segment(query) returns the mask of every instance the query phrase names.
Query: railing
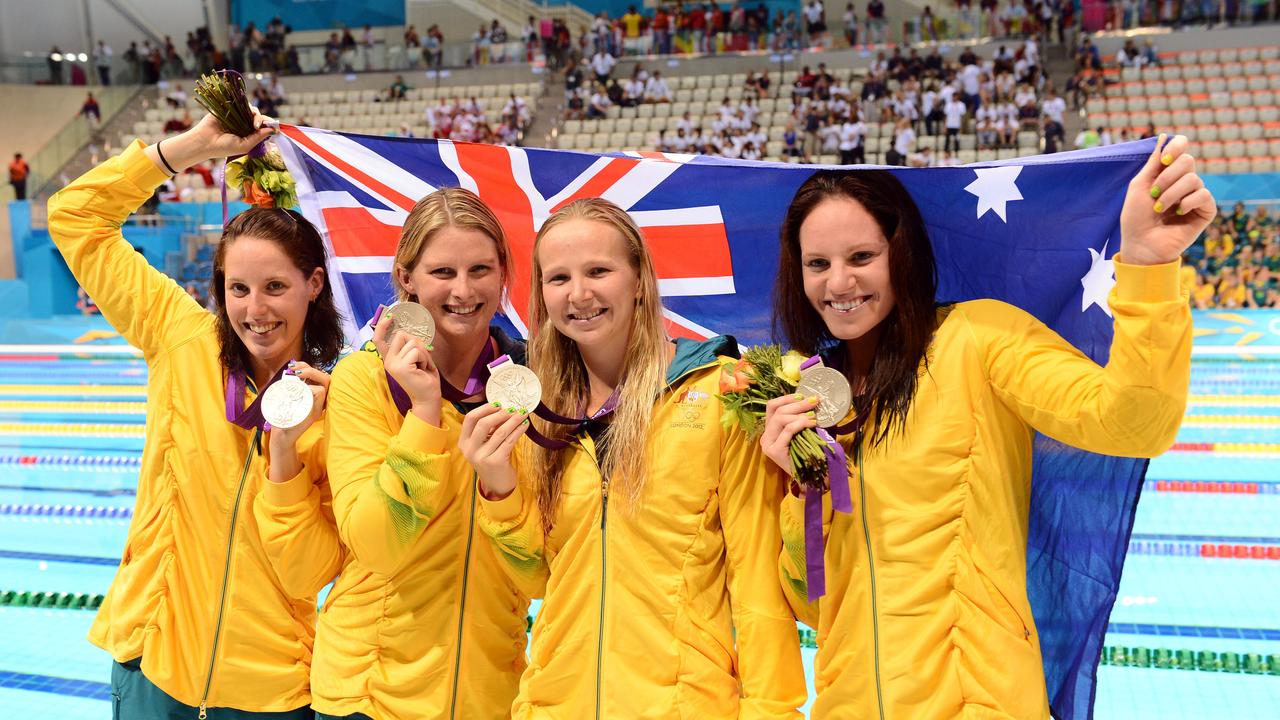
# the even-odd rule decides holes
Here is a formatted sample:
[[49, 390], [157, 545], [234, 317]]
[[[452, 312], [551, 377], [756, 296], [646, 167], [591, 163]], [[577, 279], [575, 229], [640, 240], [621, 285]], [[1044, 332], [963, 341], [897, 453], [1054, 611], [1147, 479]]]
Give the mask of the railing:
[[108, 123], [143, 90], [140, 86], [111, 87], [95, 89], [95, 96], [98, 101], [103, 122], [99, 125], [91, 125], [87, 118], [78, 115], [66, 125], [31, 158], [28, 185], [29, 196], [37, 196], [50, 189], [49, 185], [60, 179], [55, 177], [56, 173], [81, 150], [86, 147], [98, 129]]

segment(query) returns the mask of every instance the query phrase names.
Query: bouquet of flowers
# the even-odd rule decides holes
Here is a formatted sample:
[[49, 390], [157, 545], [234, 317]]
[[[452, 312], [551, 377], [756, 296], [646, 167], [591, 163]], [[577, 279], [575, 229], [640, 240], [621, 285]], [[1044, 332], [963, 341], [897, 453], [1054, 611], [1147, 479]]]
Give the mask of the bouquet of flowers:
[[[808, 358], [797, 351], [783, 353], [778, 345], [762, 345], [747, 349], [740, 360], [722, 365], [719, 381], [720, 397], [724, 411], [721, 421], [726, 427], [735, 422], [754, 440], [764, 431], [765, 406], [771, 399], [795, 394], [801, 378], [801, 366]], [[802, 487], [824, 492], [828, 489], [829, 466], [827, 444], [813, 428], [805, 428], [792, 438], [789, 449], [794, 479]]]
[[[245, 201], [258, 207], [271, 208], [290, 208], [297, 204], [295, 185], [277, 148], [269, 142], [264, 142], [253, 148], [247, 155], [229, 161], [226, 167], [225, 182], [230, 185], [240, 187]], [[240, 137], [248, 137], [254, 133], [253, 114], [245, 88], [243, 77], [235, 71], [217, 71], [212, 74], [203, 76], [195, 83], [194, 98], [216, 118], [227, 131]]]

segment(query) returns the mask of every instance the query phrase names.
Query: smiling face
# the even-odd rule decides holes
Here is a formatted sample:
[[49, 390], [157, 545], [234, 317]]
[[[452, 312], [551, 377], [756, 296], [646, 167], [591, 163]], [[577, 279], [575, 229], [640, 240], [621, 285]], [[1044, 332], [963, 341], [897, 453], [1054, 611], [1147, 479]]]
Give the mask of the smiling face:
[[231, 242], [225, 251], [224, 268], [225, 310], [236, 335], [248, 350], [256, 375], [273, 372], [287, 362], [301, 356], [304, 329], [310, 304], [319, 295], [324, 283], [324, 270], [318, 267], [307, 277], [276, 242], [251, 235], [243, 235]]
[[495, 240], [479, 229], [445, 226], [432, 233], [413, 268], [396, 267], [397, 278], [404, 289], [431, 313], [436, 324], [437, 334], [446, 341], [462, 342], [479, 334], [487, 335], [490, 322], [500, 306], [504, 277], [504, 273]]
[[895, 304], [895, 296], [890, 277], [890, 246], [880, 226], [862, 204], [848, 197], [833, 196], [817, 204], [799, 227], [800, 260], [804, 292], [809, 302], [821, 317], [831, 335], [840, 340], [855, 341], [868, 336], [889, 315]]
[[601, 349], [627, 344], [637, 303], [641, 293], [639, 272], [633, 265], [626, 238], [614, 227], [596, 220], [572, 219], [561, 223], [547, 231], [538, 244], [537, 261], [541, 274], [541, 294], [548, 317], [555, 328], [582, 348]]

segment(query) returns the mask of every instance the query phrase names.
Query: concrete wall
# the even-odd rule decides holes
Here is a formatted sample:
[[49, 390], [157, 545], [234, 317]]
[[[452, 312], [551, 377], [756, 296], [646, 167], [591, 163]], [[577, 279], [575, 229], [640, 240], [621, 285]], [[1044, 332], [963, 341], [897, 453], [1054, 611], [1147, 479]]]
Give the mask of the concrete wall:
[[[0, 56], [19, 56], [29, 51], [43, 57], [55, 44], [63, 51], [90, 53], [97, 39], [105, 39], [117, 54], [122, 53], [132, 40], [141, 42], [146, 36], [146, 31], [106, 0], [4, 0], [0, 5]], [[160, 37], [170, 35], [175, 43], [182, 44], [188, 32], [206, 23], [203, 0], [113, 0], [122, 7], [131, 8], [147, 29]], [[87, 1], [89, 12], [86, 21], [84, 9]]]

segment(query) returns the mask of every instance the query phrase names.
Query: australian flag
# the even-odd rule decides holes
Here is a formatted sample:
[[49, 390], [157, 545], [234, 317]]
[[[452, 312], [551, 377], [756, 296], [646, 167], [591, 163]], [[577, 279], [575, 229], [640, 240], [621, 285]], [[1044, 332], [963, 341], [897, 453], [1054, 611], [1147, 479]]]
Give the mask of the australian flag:
[[[658, 153], [590, 153], [345, 134], [283, 125], [279, 143], [296, 182], [303, 213], [319, 228], [331, 251], [330, 272], [353, 339], [363, 335], [377, 306], [394, 298], [389, 276], [401, 226], [416, 201], [439, 187], [460, 186], [475, 191], [496, 213], [507, 234], [514, 261], [511, 294], [499, 319], [524, 336], [533, 239], [542, 223], [559, 208], [580, 197], [604, 197], [628, 211], [642, 229], [655, 261], [670, 335], [694, 338], [731, 333], [747, 344], [771, 341], [771, 292], [777, 265], [780, 222], [796, 190], [817, 167]], [[1153, 150], [1154, 139], [1090, 150], [957, 167], [892, 169], [916, 200], [934, 245], [939, 275], [939, 303], [992, 297], [1024, 308], [1101, 365], [1108, 360], [1113, 325], [1106, 297], [1114, 283], [1112, 257], [1120, 249], [1119, 217], [1127, 184]], [[1115, 599], [1147, 461], [1090, 454], [1039, 436], [1035, 445], [1027, 567], [1027, 588], [1041, 642], [1048, 693], [1055, 718], [1074, 720], [1091, 717], [1103, 637]]]

